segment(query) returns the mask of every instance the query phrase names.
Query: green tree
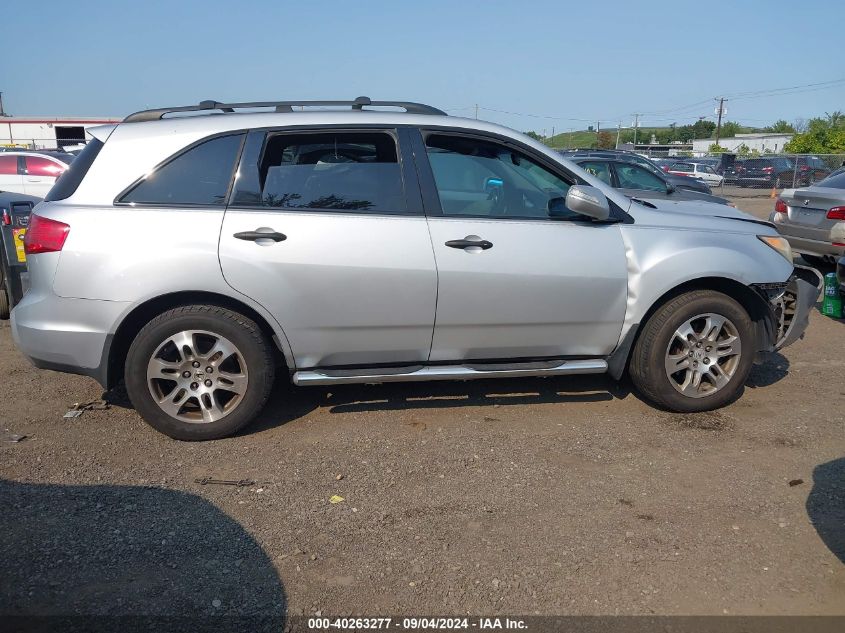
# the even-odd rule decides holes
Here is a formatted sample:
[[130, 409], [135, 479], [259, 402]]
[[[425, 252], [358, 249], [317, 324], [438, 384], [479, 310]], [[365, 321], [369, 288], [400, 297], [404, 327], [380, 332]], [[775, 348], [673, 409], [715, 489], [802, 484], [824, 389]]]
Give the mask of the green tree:
[[615, 139], [609, 132], [603, 131], [598, 134], [597, 141], [597, 147], [604, 149], [612, 149], [615, 145]]
[[542, 140], [542, 136], [537, 133], [533, 131], [529, 131], [524, 133], [526, 134], [526, 135], [533, 139], [538, 141]]
[[[741, 131], [741, 126], [735, 122], [728, 121], [723, 123], [721, 128], [720, 135], [721, 138], [725, 138], [734, 137], [737, 133]], [[714, 127], [713, 135], [715, 135], [715, 129]]]
[[765, 128], [765, 131], [776, 133], [795, 133], [796, 131], [794, 127], [786, 121], [782, 119], [775, 121], [772, 125]]
[[783, 147], [786, 152], [803, 153], [845, 153], [845, 114], [839, 111], [827, 114], [823, 117], [813, 118], [807, 122], [806, 131], [795, 135], [790, 142]]
[[710, 138], [713, 134], [716, 127], [716, 123], [711, 121], [702, 119], [692, 125], [693, 138], [700, 139]]
[[725, 153], [729, 151], [726, 147], [721, 146], [716, 143], [712, 143], [708, 148], [708, 153]]

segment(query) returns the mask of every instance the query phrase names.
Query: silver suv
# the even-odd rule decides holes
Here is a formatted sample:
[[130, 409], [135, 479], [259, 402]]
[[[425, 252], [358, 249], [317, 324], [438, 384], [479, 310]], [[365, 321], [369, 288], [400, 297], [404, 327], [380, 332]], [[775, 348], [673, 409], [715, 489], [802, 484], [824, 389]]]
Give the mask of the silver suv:
[[377, 102], [362, 98], [345, 102], [206, 103], [134, 113], [118, 125], [89, 129], [94, 139], [35, 210], [25, 241], [32, 286], [12, 315], [13, 334], [19, 348], [39, 367], [90, 375], [108, 389], [123, 379], [135, 409], [156, 429], [176, 439], [199, 440], [231, 435], [259, 415], [278, 375], [300, 386], [357, 383], [608, 373], [618, 379], [627, 370], [642, 395], [662, 408], [687, 412], [721, 407], [740, 393], [757, 351], [780, 348], [801, 337], [820, 288], [817, 273], [794, 267], [789, 245], [770, 225], [722, 204], [630, 200], [537, 141], [497, 125], [449, 116], [432, 107], [407, 102]]

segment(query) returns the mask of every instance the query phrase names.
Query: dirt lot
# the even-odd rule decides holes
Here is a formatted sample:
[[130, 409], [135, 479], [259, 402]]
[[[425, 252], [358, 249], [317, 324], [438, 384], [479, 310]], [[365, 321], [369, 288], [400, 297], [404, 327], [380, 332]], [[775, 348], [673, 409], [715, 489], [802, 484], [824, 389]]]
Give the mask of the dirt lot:
[[[90, 379], [35, 370], [13, 349], [8, 322], [0, 326], [0, 534], [0, 613], [283, 614], [524, 614], [845, 614], [845, 344], [845, 324], [813, 313], [807, 338], [755, 367], [741, 400], [717, 413], [682, 416], [658, 411], [606, 377], [278, 390], [260, 422], [236, 438], [199, 444], [175, 442], [149, 429], [116, 393], [107, 394], [113, 405], [69, 420], [61, 417], [71, 403], [101, 398], [102, 390]], [[241, 487], [196, 484], [203, 477], [256, 481]], [[767, 215], [771, 200], [743, 200], [739, 207]], [[27, 435], [23, 441], [10, 443], [8, 433]]]

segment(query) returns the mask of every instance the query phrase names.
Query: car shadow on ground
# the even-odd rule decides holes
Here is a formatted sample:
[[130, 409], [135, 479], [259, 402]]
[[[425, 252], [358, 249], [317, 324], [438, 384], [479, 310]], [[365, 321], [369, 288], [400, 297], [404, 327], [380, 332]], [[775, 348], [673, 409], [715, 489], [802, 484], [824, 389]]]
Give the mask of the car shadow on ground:
[[813, 485], [806, 502], [806, 509], [811, 523], [824, 543], [841, 562], [845, 563], [845, 456], [817, 466], [813, 472]]
[[790, 364], [789, 360], [779, 352], [760, 352], [756, 360], [746, 381], [745, 386], [751, 388], [755, 388], [766, 387], [776, 383], [788, 376]]
[[37, 485], [0, 480], [0, 608], [0, 618], [13, 630], [53, 631], [222, 630], [282, 631], [286, 622], [286, 592], [273, 565], [258, 543], [237, 522], [200, 497], [183, 492], [150, 487]]

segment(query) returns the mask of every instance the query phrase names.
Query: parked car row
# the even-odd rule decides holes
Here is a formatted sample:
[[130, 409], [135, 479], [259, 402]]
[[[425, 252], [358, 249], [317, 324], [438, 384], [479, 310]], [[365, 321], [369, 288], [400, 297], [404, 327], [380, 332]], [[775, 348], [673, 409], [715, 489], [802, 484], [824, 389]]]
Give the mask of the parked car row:
[[22, 150], [0, 152], [0, 191], [43, 197], [47, 194], [55, 182], [68, 168], [75, 158], [73, 154], [60, 151], [41, 150], [37, 151]]
[[625, 160], [637, 164], [651, 172], [660, 176], [678, 189], [690, 190], [712, 195], [712, 190], [708, 184], [699, 178], [669, 174], [653, 161], [634, 152], [622, 150], [615, 150], [603, 149], [599, 150], [583, 149], [560, 150], [560, 155], [570, 159], [592, 157]]

